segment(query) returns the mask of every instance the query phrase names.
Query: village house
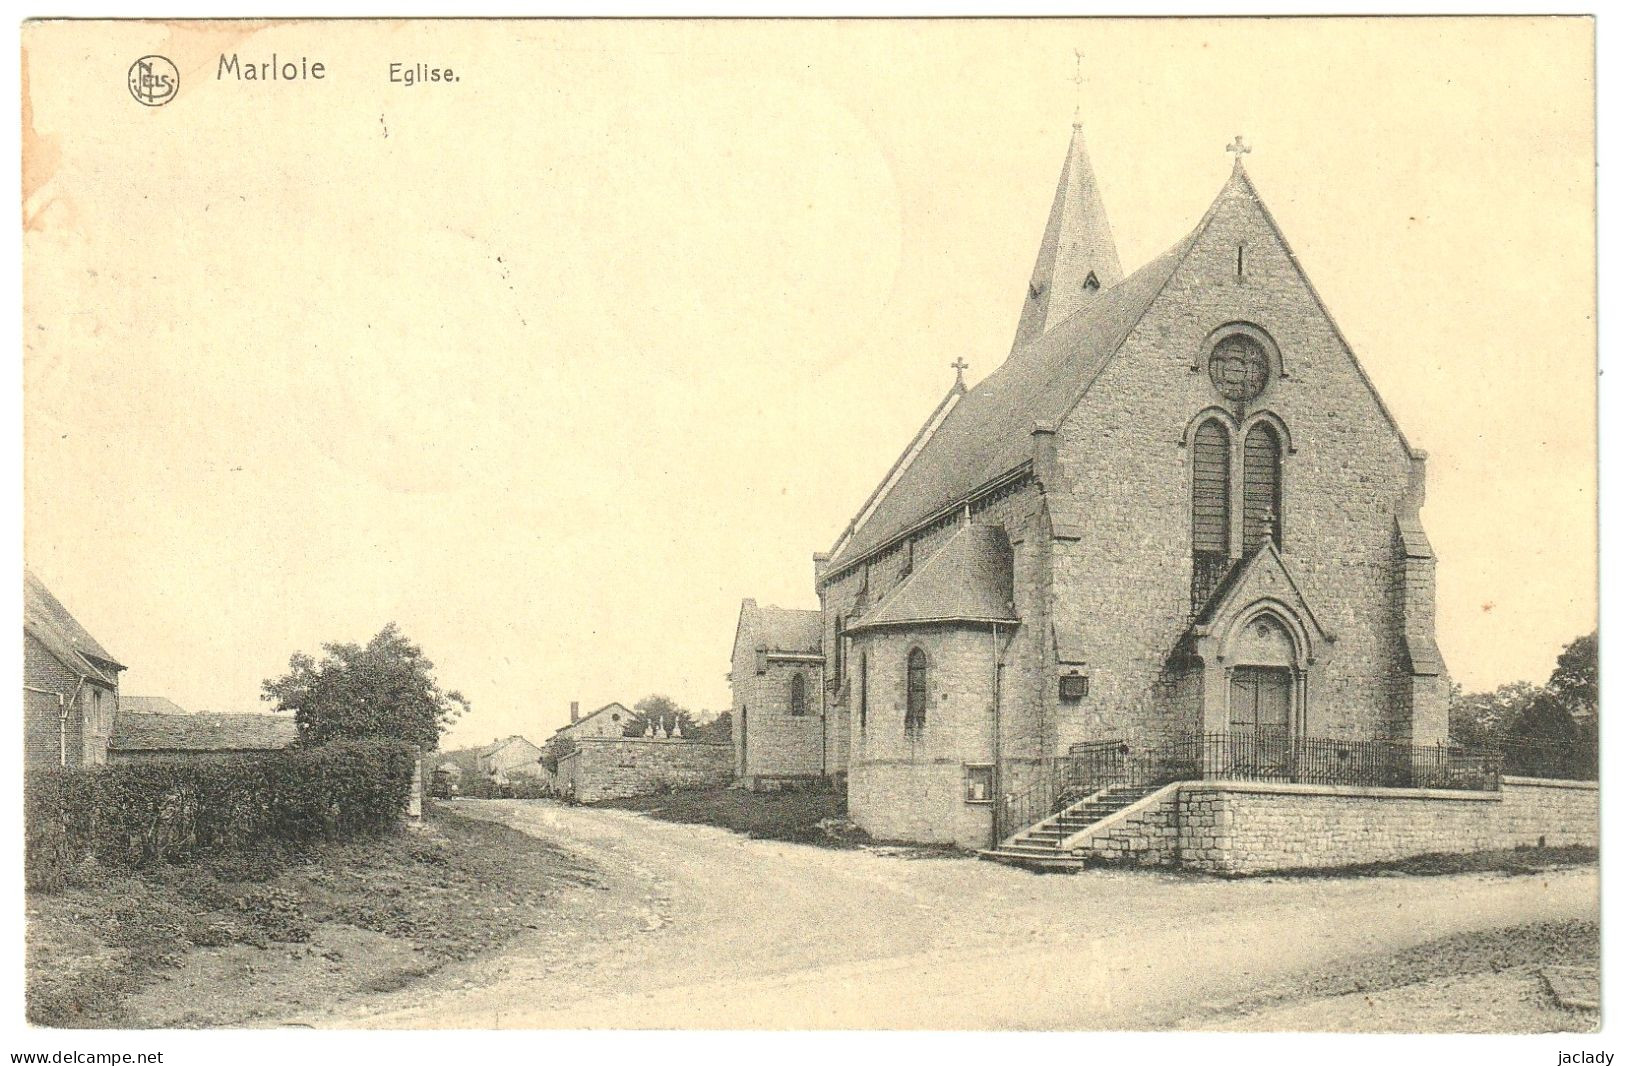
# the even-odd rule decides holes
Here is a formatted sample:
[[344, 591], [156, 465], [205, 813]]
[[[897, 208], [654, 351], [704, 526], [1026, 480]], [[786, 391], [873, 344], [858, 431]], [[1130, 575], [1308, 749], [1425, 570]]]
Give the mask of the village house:
[[84, 628], [31, 571], [24, 569], [23, 665], [24, 746], [25, 764], [29, 769], [50, 766], [78, 767], [105, 764], [119, 698], [119, 675], [125, 668]]
[[845, 726], [832, 734], [828, 706], [821, 696], [824, 674], [821, 616], [817, 610], [796, 610], [757, 605], [754, 599], [744, 599], [740, 609], [731, 658], [732, 715], [735, 777], [749, 788], [789, 780], [828, 777], [845, 771]]
[[[762, 610], [746, 599], [731, 656], [738, 774], [845, 771], [850, 818], [878, 838], [992, 847], [996, 857], [1069, 863], [1087, 851], [1240, 870], [1261, 859], [1227, 849], [1240, 791], [1179, 806], [1176, 782], [1260, 780], [1311, 792], [1245, 802], [1308, 820], [1276, 841], [1324, 837], [1319, 787], [1412, 786], [1378, 798], [1428, 804], [1403, 808], [1419, 847], [1448, 844], [1455, 825], [1489, 825], [1465, 791], [1437, 801], [1422, 785], [1470, 788], [1495, 776], [1447, 746], [1449, 678], [1434, 637], [1434, 555], [1421, 523], [1427, 457], [1404, 435], [1319, 297], [1248, 174], [1237, 137], [1229, 176], [1196, 226], [1158, 257], [1125, 275], [1082, 137], [1075, 125], [1008, 357], [972, 389], [955, 359], [956, 380], [828, 552], [813, 556], [819, 613]], [[1530, 803], [1570, 803], [1544, 791]]]
[[500, 739], [479, 752], [477, 763], [478, 772], [483, 776], [499, 784], [507, 784], [512, 776], [541, 777], [544, 772], [540, 764], [542, 749], [522, 736], [514, 735]]
[[634, 713], [619, 702], [610, 702], [584, 716], [581, 715], [579, 701], [572, 701], [570, 705], [570, 722], [556, 730], [553, 739], [577, 740], [587, 737], [619, 737], [624, 735], [628, 726], [635, 718]]
[[678, 719], [669, 715], [661, 723], [651, 720], [639, 730], [640, 716], [615, 701], [583, 716], [576, 701], [571, 703], [571, 722], [557, 730], [547, 745], [552, 767], [545, 763], [547, 785], [553, 794], [571, 801], [588, 802], [646, 794], [669, 789], [719, 787], [732, 780], [731, 745], [685, 735]]
[[109, 761], [115, 763], [190, 761], [256, 755], [277, 751], [292, 745], [298, 738], [297, 724], [292, 715], [255, 713], [144, 713], [119, 710], [109, 748]]

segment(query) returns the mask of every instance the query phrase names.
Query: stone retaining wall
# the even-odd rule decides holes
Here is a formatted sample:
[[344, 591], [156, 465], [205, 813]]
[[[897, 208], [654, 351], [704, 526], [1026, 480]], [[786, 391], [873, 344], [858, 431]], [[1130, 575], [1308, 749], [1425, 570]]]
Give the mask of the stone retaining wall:
[[733, 778], [733, 749], [731, 743], [709, 743], [666, 738], [579, 738], [576, 751], [559, 763], [559, 788], [582, 803], [654, 793], [667, 789], [717, 787], [730, 783]]
[[1599, 795], [1597, 783], [1508, 777], [1499, 792], [1348, 787], [1237, 781], [1184, 783], [1081, 843], [1074, 850], [1103, 860], [1144, 865], [1176, 865], [1214, 873], [1237, 874], [1391, 861], [1431, 853], [1464, 853], [1527, 846], [1597, 845], [1599, 840]]

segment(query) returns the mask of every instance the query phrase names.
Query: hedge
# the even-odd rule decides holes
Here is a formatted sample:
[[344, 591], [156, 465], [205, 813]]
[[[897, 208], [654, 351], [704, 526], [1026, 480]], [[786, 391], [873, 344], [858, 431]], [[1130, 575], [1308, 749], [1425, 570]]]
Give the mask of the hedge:
[[60, 887], [78, 864], [90, 858], [105, 865], [133, 867], [162, 862], [185, 862], [197, 855], [247, 849], [273, 842], [297, 844], [320, 839], [342, 839], [384, 832], [395, 825], [410, 795], [415, 751], [403, 742], [343, 741], [249, 757], [209, 760], [120, 764], [70, 770], [52, 768], [31, 772], [26, 779], [25, 863], [29, 888]]

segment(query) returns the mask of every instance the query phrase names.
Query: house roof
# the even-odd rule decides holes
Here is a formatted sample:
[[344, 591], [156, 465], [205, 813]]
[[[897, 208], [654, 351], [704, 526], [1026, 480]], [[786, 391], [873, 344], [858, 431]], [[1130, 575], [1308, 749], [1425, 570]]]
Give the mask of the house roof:
[[1081, 125], [1076, 122], [1026, 297], [1014, 344], [1016, 348], [1032, 342], [1124, 278], [1109, 222], [1085, 148]]
[[64, 606], [32, 572], [24, 568], [24, 631], [31, 633], [68, 667], [81, 675], [115, 685], [117, 671], [125, 669], [73, 616]]
[[629, 716], [634, 713], [617, 701], [612, 701], [572, 722], [558, 728], [555, 733], [562, 733], [579, 726], [598, 715], [616, 708]]
[[121, 693], [119, 699], [119, 711], [141, 714], [187, 715], [191, 713], [166, 697], [158, 696], [130, 696]]
[[1002, 527], [973, 522], [962, 524], [934, 554], [892, 590], [878, 604], [848, 627], [848, 633], [876, 627], [940, 622], [1019, 622], [1013, 608], [1012, 556], [1009, 543]]
[[210, 713], [184, 715], [135, 713], [121, 709], [115, 717], [110, 750], [131, 752], [176, 751], [208, 752], [277, 750], [291, 745], [297, 738], [297, 726], [292, 716], [279, 714]]
[[521, 735], [511, 735], [498, 740], [480, 751], [482, 756], [491, 756], [517, 743], [522, 743], [540, 752], [539, 747]]

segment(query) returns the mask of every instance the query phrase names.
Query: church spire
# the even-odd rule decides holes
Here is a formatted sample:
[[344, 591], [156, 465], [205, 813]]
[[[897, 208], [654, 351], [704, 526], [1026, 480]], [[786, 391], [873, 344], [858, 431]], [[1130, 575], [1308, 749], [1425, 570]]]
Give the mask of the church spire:
[[1014, 347], [1022, 347], [1094, 300], [1098, 292], [1122, 280], [1122, 270], [1109, 224], [1084, 143], [1081, 123], [1074, 122], [1072, 137], [1025, 300]]

